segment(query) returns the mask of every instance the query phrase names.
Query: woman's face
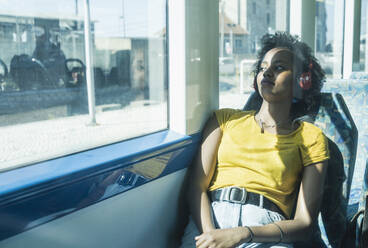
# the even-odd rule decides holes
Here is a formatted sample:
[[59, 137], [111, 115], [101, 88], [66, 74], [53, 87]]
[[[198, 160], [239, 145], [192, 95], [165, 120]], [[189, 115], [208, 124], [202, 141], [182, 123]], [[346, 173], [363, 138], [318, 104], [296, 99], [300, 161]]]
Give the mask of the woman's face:
[[285, 48], [273, 48], [266, 53], [261, 63], [261, 69], [257, 76], [257, 84], [259, 92], [264, 100], [268, 102], [284, 102], [286, 101], [291, 102], [293, 97], [293, 55], [289, 49]]

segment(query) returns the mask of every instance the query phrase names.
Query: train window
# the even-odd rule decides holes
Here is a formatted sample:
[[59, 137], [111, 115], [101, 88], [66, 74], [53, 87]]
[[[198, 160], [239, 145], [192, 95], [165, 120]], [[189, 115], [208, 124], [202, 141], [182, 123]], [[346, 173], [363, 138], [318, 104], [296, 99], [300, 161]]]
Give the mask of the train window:
[[[68, 0], [62, 1], [30, 0], [19, 0], [16, 4], [11, 0], [5, 0], [0, 3], [0, 90], [0, 131], [2, 135], [0, 146], [0, 171], [74, 153], [165, 129], [168, 127], [167, 98], [166, 6], [166, 0], [108, 1], [88, 1]], [[88, 26], [85, 4], [89, 4], [90, 18], [90, 37], [84, 28]]]
[[[262, 35], [266, 33], [273, 33], [277, 31], [290, 31], [289, 18], [290, 0], [280, 0], [268, 1], [264, 0], [255, 2], [255, 1], [220, 0], [219, 3], [219, 61], [219, 81], [220, 99], [219, 103], [220, 107], [242, 108], [253, 89], [253, 77], [251, 73], [254, 64], [256, 60], [256, 56], [260, 46], [259, 42]], [[266, 11], [256, 11], [257, 8]], [[226, 61], [231, 63], [223, 63]]]
[[316, 17], [315, 30], [316, 30], [315, 37], [315, 55], [324, 70], [325, 70], [327, 78], [339, 79], [342, 78], [343, 39], [344, 35], [342, 28], [335, 28], [344, 26], [344, 9], [341, 5], [343, 1], [337, 0], [321, 0], [316, 2]]
[[367, 11], [367, 7], [368, 1], [366, 0], [362, 0], [361, 3], [360, 14], [361, 16], [359, 25], [360, 29], [359, 46], [359, 56], [357, 56], [353, 62], [353, 73], [352, 77], [362, 79], [368, 79], [368, 56], [367, 41], [368, 27], [367, 22], [368, 18]]
[[0, 24], [0, 36], [2, 40], [13, 40], [14, 38], [13, 33], [14, 35], [15, 25], [16, 24], [12, 23], [4, 22]]

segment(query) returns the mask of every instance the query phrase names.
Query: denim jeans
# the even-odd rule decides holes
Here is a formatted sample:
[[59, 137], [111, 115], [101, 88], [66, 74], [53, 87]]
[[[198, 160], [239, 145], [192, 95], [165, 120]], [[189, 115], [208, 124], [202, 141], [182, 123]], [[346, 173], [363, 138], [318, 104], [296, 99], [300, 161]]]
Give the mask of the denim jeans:
[[[243, 204], [232, 203], [224, 201], [215, 201], [211, 203], [212, 207], [215, 226], [220, 229], [236, 227], [241, 226], [261, 226], [286, 219], [283, 216], [276, 212], [271, 211], [255, 205], [247, 204], [241, 205]], [[195, 248], [195, 242], [194, 237], [200, 234], [194, 222], [190, 216], [189, 222], [186, 228], [182, 241], [181, 248]], [[287, 244], [281, 243], [277, 244], [273, 243], [244, 243], [237, 247], [240, 248], [249, 248], [254, 247], [261, 248], [272, 247], [276, 248], [293, 247], [292, 244]]]

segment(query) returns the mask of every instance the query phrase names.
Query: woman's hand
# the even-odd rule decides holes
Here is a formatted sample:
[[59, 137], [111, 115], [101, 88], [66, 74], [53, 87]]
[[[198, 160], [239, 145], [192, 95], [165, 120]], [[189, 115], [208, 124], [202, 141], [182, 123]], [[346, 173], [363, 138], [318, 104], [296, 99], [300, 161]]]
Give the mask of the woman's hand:
[[250, 239], [250, 235], [248, 230], [242, 227], [234, 227], [236, 228], [220, 229], [215, 229], [208, 232], [205, 232], [195, 238], [196, 242], [196, 248], [230, 248], [235, 247], [241, 244], [246, 242]]

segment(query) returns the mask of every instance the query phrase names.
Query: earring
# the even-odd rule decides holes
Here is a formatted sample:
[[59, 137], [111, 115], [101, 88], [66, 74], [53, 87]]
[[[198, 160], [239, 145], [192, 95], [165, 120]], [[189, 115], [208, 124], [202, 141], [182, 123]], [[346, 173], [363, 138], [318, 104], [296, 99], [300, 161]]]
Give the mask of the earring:
[[311, 70], [313, 67], [312, 61], [309, 65], [309, 69], [308, 72], [305, 72], [301, 74], [299, 83], [300, 87], [304, 90], [307, 90], [311, 88], [312, 84], [312, 79]]

